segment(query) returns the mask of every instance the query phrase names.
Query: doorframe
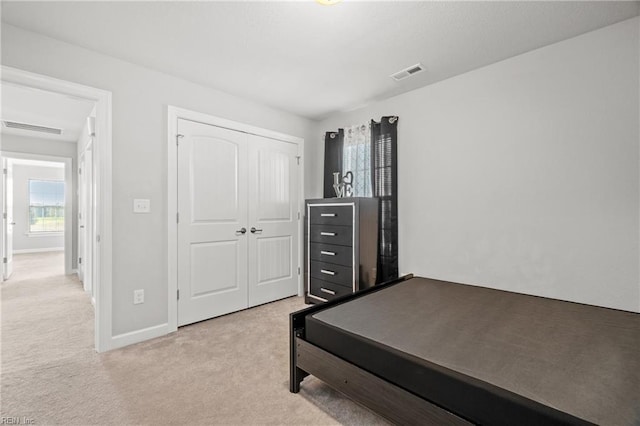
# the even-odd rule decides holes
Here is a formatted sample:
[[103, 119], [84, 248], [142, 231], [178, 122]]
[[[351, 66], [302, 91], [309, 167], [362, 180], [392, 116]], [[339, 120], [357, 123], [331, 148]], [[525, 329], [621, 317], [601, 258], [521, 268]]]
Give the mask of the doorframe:
[[[92, 208], [93, 192], [93, 134], [83, 146], [80, 145], [81, 139], [78, 143], [78, 171], [77, 178], [78, 184], [77, 188], [78, 194], [78, 206], [77, 210], [80, 214], [81, 206], [81, 201], [86, 203], [87, 200], [80, 200], [80, 189], [81, 181], [86, 180], [87, 173], [87, 169], [91, 170], [90, 178], [85, 183], [91, 190], [91, 195], [88, 200], [89, 210], [89, 214], [84, 210], [85, 216], [83, 220], [85, 228], [85, 240], [82, 254], [80, 251], [80, 233], [78, 227], [78, 257], [88, 254], [90, 255], [82, 257], [83, 262], [83, 288], [91, 297], [92, 304], [95, 306], [95, 289], [93, 285], [94, 280], [93, 251], [93, 245], [87, 245], [87, 242], [93, 241], [94, 237], [94, 213]], [[87, 167], [87, 159], [90, 159], [91, 167]], [[86, 265], [90, 266], [88, 275]], [[90, 117], [94, 117], [95, 110]], [[83, 160], [81, 168], [81, 157]], [[79, 172], [82, 167], [82, 173]], [[78, 265], [78, 270], [80, 269], [80, 265]]]
[[2, 65], [1, 70], [2, 84], [14, 84], [92, 101], [96, 106], [96, 136], [94, 140], [94, 175], [96, 191], [96, 221], [93, 225], [96, 239], [93, 243], [96, 255], [94, 261], [94, 284], [96, 291], [94, 334], [94, 344], [97, 352], [103, 352], [113, 348], [112, 323], [112, 93], [108, 91]]
[[[178, 283], [178, 241], [177, 237], [178, 191], [177, 181], [178, 175], [177, 160], [177, 125], [179, 118], [200, 123], [296, 144], [299, 158], [298, 178], [299, 186], [298, 213], [299, 212], [298, 264], [302, 270], [303, 238], [304, 233], [302, 216], [304, 209], [304, 139], [251, 125], [178, 107], [167, 105], [167, 241], [168, 259], [167, 263], [168, 289], [168, 333], [176, 331], [178, 321], [177, 317], [178, 303], [177, 297]], [[298, 295], [303, 295], [303, 270], [298, 276]]]
[[15, 152], [2, 150], [0, 156], [8, 160], [15, 159], [22, 159], [44, 161], [48, 162], [63, 163], [65, 168], [64, 177], [65, 188], [64, 235], [64, 263], [65, 275], [73, 274], [74, 270], [72, 266], [73, 254], [73, 181], [72, 158], [59, 156]]

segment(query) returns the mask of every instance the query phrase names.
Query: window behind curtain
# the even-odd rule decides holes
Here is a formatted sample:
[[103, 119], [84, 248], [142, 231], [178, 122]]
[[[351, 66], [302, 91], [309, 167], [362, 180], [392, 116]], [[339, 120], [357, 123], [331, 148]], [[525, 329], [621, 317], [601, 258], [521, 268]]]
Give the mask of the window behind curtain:
[[344, 129], [343, 159], [342, 171], [343, 175], [350, 170], [353, 174], [353, 196], [358, 197], [372, 197], [371, 172], [371, 131], [370, 124], [366, 125], [352, 126]]
[[378, 282], [385, 282], [398, 277], [399, 270], [398, 263], [398, 215], [397, 160], [397, 131], [398, 117], [382, 117], [379, 123], [371, 122], [373, 151], [372, 166], [374, 170], [373, 177], [373, 196], [379, 198], [379, 247], [378, 270]]
[[35, 233], [40, 232], [64, 232], [64, 217], [65, 187], [63, 181], [53, 181], [29, 179], [29, 232]]
[[353, 197], [375, 197], [379, 199], [379, 241], [377, 277], [377, 283], [385, 282], [398, 277], [398, 216], [397, 159], [397, 129], [399, 117], [395, 116], [385, 116], [378, 122], [372, 120], [367, 124], [348, 127], [337, 132], [327, 132], [325, 136], [325, 162], [324, 166], [325, 184], [325, 198], [334, 197], [333, 184], [333, 171], [342, 170], [343, 177], [350, 170], [353, 174]]

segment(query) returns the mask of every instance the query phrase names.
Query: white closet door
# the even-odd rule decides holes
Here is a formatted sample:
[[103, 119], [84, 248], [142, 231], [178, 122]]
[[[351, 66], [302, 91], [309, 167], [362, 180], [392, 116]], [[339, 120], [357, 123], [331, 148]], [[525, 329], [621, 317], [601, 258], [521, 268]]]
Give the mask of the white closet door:
[[249, 306], [254, 306], [297, 294], [298, 284], [298, 223], [297, 214], [298, 210], [297, 145], [258, 136], [250, 135], [249, 140], [249, 225], [250, 229], [249, 240]]
[[184, 120], [178, 120], [178, 133], [184, 135], [179, 141], [178, 152], [178, 206], [179, 212], [178, 235], [178, 325], [188, 324], [243, 309], [248, 307], [247, 280], [247, 260], [249, 232], [241, 233], [242, 229], [247, 227], [247, 134]]
[[[13, 184], [13, 163], [4, 158], [3, 163], [5, 171], [3, 180], [4, 184], [4, 241], [5, 245], [4, 250], [4, 280], [9, 279], [13, 271], [13, 234], [14, 228], [13, 195], [14, 191]], [[26, 220], [27, 218], [22, 219]]]
[[86, 201], [86, 183], [85, 178], [82, 174], [82, 171], [85, 170], [85, 153], [83, 152], [80, 156], [78, 164], [79, 173], [78, 178], [78, 225], [78, 258], [77, 268], [78, 276], [83, 285], [85, 291], [87, 291], [84, 275], [84, 266], [86, 262], [85, 246], [86, 244], [85, 237], [86, 239], [86, 223], [85, 225], [86, 213], [85, 209]]

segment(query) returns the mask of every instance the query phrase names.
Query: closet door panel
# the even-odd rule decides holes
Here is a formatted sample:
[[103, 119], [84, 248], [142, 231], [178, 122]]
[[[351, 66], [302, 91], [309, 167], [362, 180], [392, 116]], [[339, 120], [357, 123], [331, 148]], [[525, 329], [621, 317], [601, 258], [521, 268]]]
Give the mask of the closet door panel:
[[180, 218], [178, 225], [178, 325], [184, 325], [247, 308], [247, 262], [248, 236], [238, 231], [247, 226], [247, 143], [245, 134], [209, 125], [179, 119], [178, 130], [183, 136], [180, 140], [178, 148], [178, 205]]
[[249, 242], [249, 307], [297, 294], [298, 286], [297, 256], [298, 248], [298, 194], [297, 145], [258, 136], [250, 136], [248, 145], [249, 155], [249, 225], [250, 229]]

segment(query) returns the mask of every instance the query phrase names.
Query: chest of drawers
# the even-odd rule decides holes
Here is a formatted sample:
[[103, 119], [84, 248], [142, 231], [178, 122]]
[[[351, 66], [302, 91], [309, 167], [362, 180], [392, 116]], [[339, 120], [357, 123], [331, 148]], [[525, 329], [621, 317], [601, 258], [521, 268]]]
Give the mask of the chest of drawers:
[[378, 198], [333, 198], [325, 199], [306, 200], [305, 217], [305, 276], [306, 290], [305, 299], [306, 303], [315, 303], [322, 302], [375, 285], [378, 251]]

